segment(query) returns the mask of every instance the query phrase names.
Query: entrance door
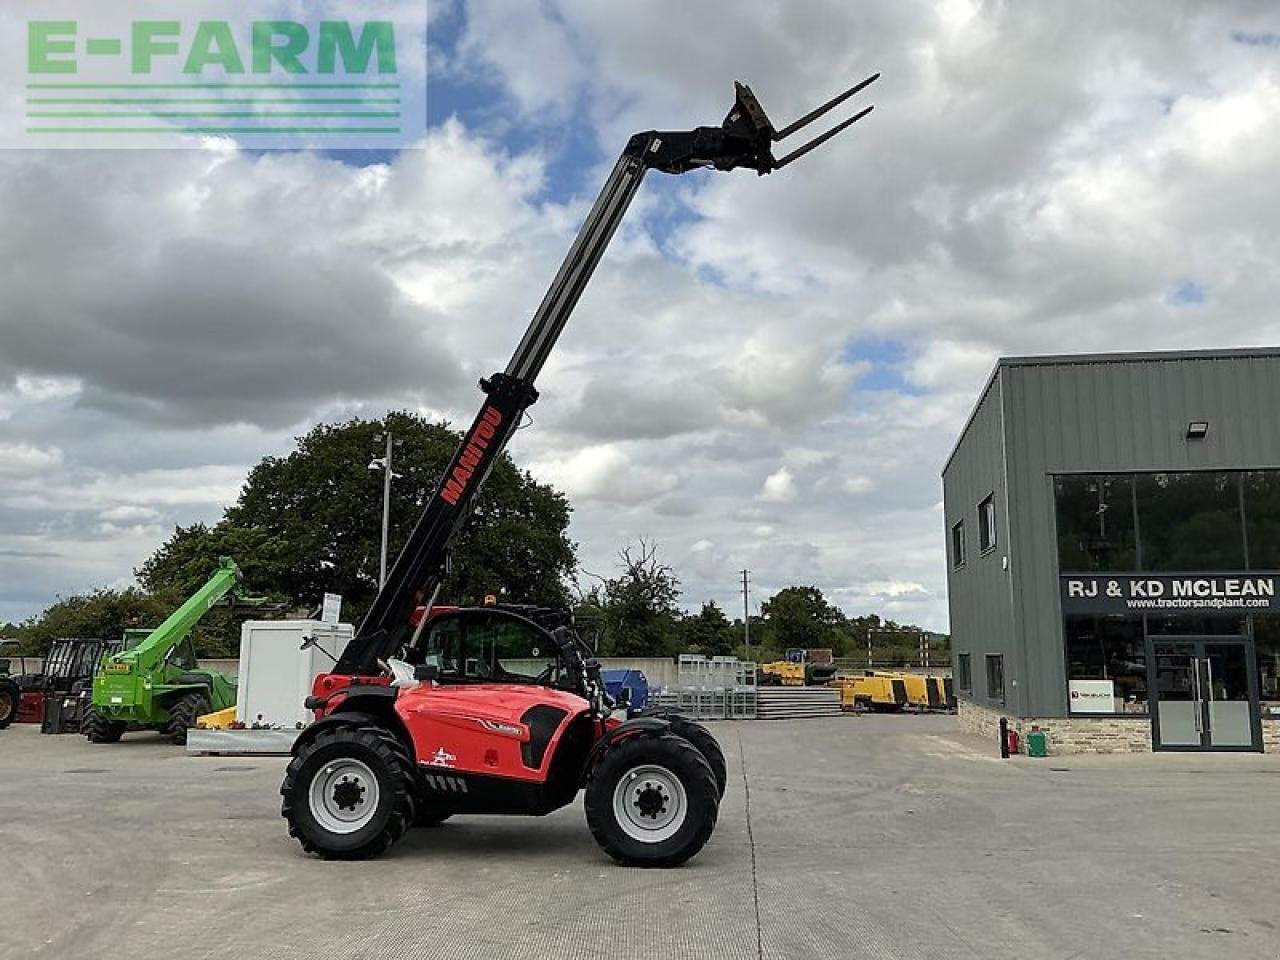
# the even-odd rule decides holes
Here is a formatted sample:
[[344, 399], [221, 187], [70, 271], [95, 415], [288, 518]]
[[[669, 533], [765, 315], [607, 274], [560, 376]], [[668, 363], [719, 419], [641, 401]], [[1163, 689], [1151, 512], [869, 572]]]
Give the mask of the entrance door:
[[1243, 640], [1225, 640], [1221, 638], [1182, 638], [1167, 640], [1152, 638], [1153, 741], [1155, 749], [1178, 750], [1262, 750], [1253, 661]]

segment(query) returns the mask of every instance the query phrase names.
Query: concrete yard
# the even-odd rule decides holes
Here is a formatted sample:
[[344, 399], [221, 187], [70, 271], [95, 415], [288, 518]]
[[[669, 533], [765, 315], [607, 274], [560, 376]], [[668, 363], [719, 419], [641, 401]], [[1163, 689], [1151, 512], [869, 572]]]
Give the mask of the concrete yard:
[[415, 831], [381, 861], [347, 864], [309, 860], [286, 834], [277, 794], [284, 759], [196, 758], [147, 734], [129, 735], [121, 744], [93, 746], [76, 736], [43, 737], [30, 725], [0, 731], [0, 957], [334, 958], [716, 958], [968, 957], [1011, 958], [1277, 957], [1280, 945], [1274, 883], [1280, 851], [1272, 790], [1280, 785], [1280, 757], [1273, 755], [1155, 755], [998, 760], [993, 745], [960, 735], [951, 717], [886, 716], [807, 721], [712, 724], [730, 763], [730, 781], [716, 833], [701, 855], [681, 870], [641, 871], [616, 867], [598, 851], [585, 826], [580, 802], [544, 820], [457, 818], [438, 829]]

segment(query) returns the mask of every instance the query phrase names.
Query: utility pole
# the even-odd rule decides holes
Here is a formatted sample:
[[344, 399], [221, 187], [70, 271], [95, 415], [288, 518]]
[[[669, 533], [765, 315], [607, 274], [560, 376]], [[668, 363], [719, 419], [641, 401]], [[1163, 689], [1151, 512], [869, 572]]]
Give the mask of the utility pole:
[[393, 454], [394, 440], [390, 429], [384, 434], [375, 435], [375, 441], [385, 440], [385, 452], [382, 458], [375, 457], [369, 465], [370, 470], [382, 469], [384, 473], [381, 538], [379, 589], [385, 584], [387, 572], [391, 484], [394, 476], [393, 467]]
[[746, 569], [741, 570], [742, 578], [743, 607], [744, 613], [744, 644], [749, 654], [750, 648], [750, 632], [749, 623], [750, 619], [749, 606], [749, 589], [750, 585], [749, 578], [750, 571]]

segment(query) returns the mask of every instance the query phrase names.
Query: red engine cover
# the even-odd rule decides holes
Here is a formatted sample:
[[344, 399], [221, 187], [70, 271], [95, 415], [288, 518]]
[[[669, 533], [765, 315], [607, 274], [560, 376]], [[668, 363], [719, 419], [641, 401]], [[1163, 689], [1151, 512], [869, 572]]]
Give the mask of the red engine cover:
[[[588, 701], [574, 694], [545, 687], [508, 684], [471, 684], [435, 686], [425, 685], [400, 692], [395, 708], [411, 735], [418, 764], [433, 769], [444, 769], [544, 783], [557, 744], [571, 722], [589, 711]], [[540, 712], [536, 728], [528, 712], [537, 707], [550, 708]], [[536, 767], [525, 761], [536, 759]]]

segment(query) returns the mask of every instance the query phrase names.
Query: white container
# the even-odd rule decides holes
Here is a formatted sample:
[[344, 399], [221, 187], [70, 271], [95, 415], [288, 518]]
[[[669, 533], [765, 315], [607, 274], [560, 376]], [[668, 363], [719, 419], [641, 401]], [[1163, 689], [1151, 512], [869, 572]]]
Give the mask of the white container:
[[[236, 712], [237, 720], [249, 726], [257, 724], [290, 729], [309, 723], [315, 715], [303, 706], [317, 675], [331, 670], [336, 659], [354, 635], [351, 624], [329, 624], [314, 620], [277, 620], [273, 621], [247, 621], [242, 626]], [[316, 646], [303, 650], [300, 646], [309, 637], [316, 637]]]

